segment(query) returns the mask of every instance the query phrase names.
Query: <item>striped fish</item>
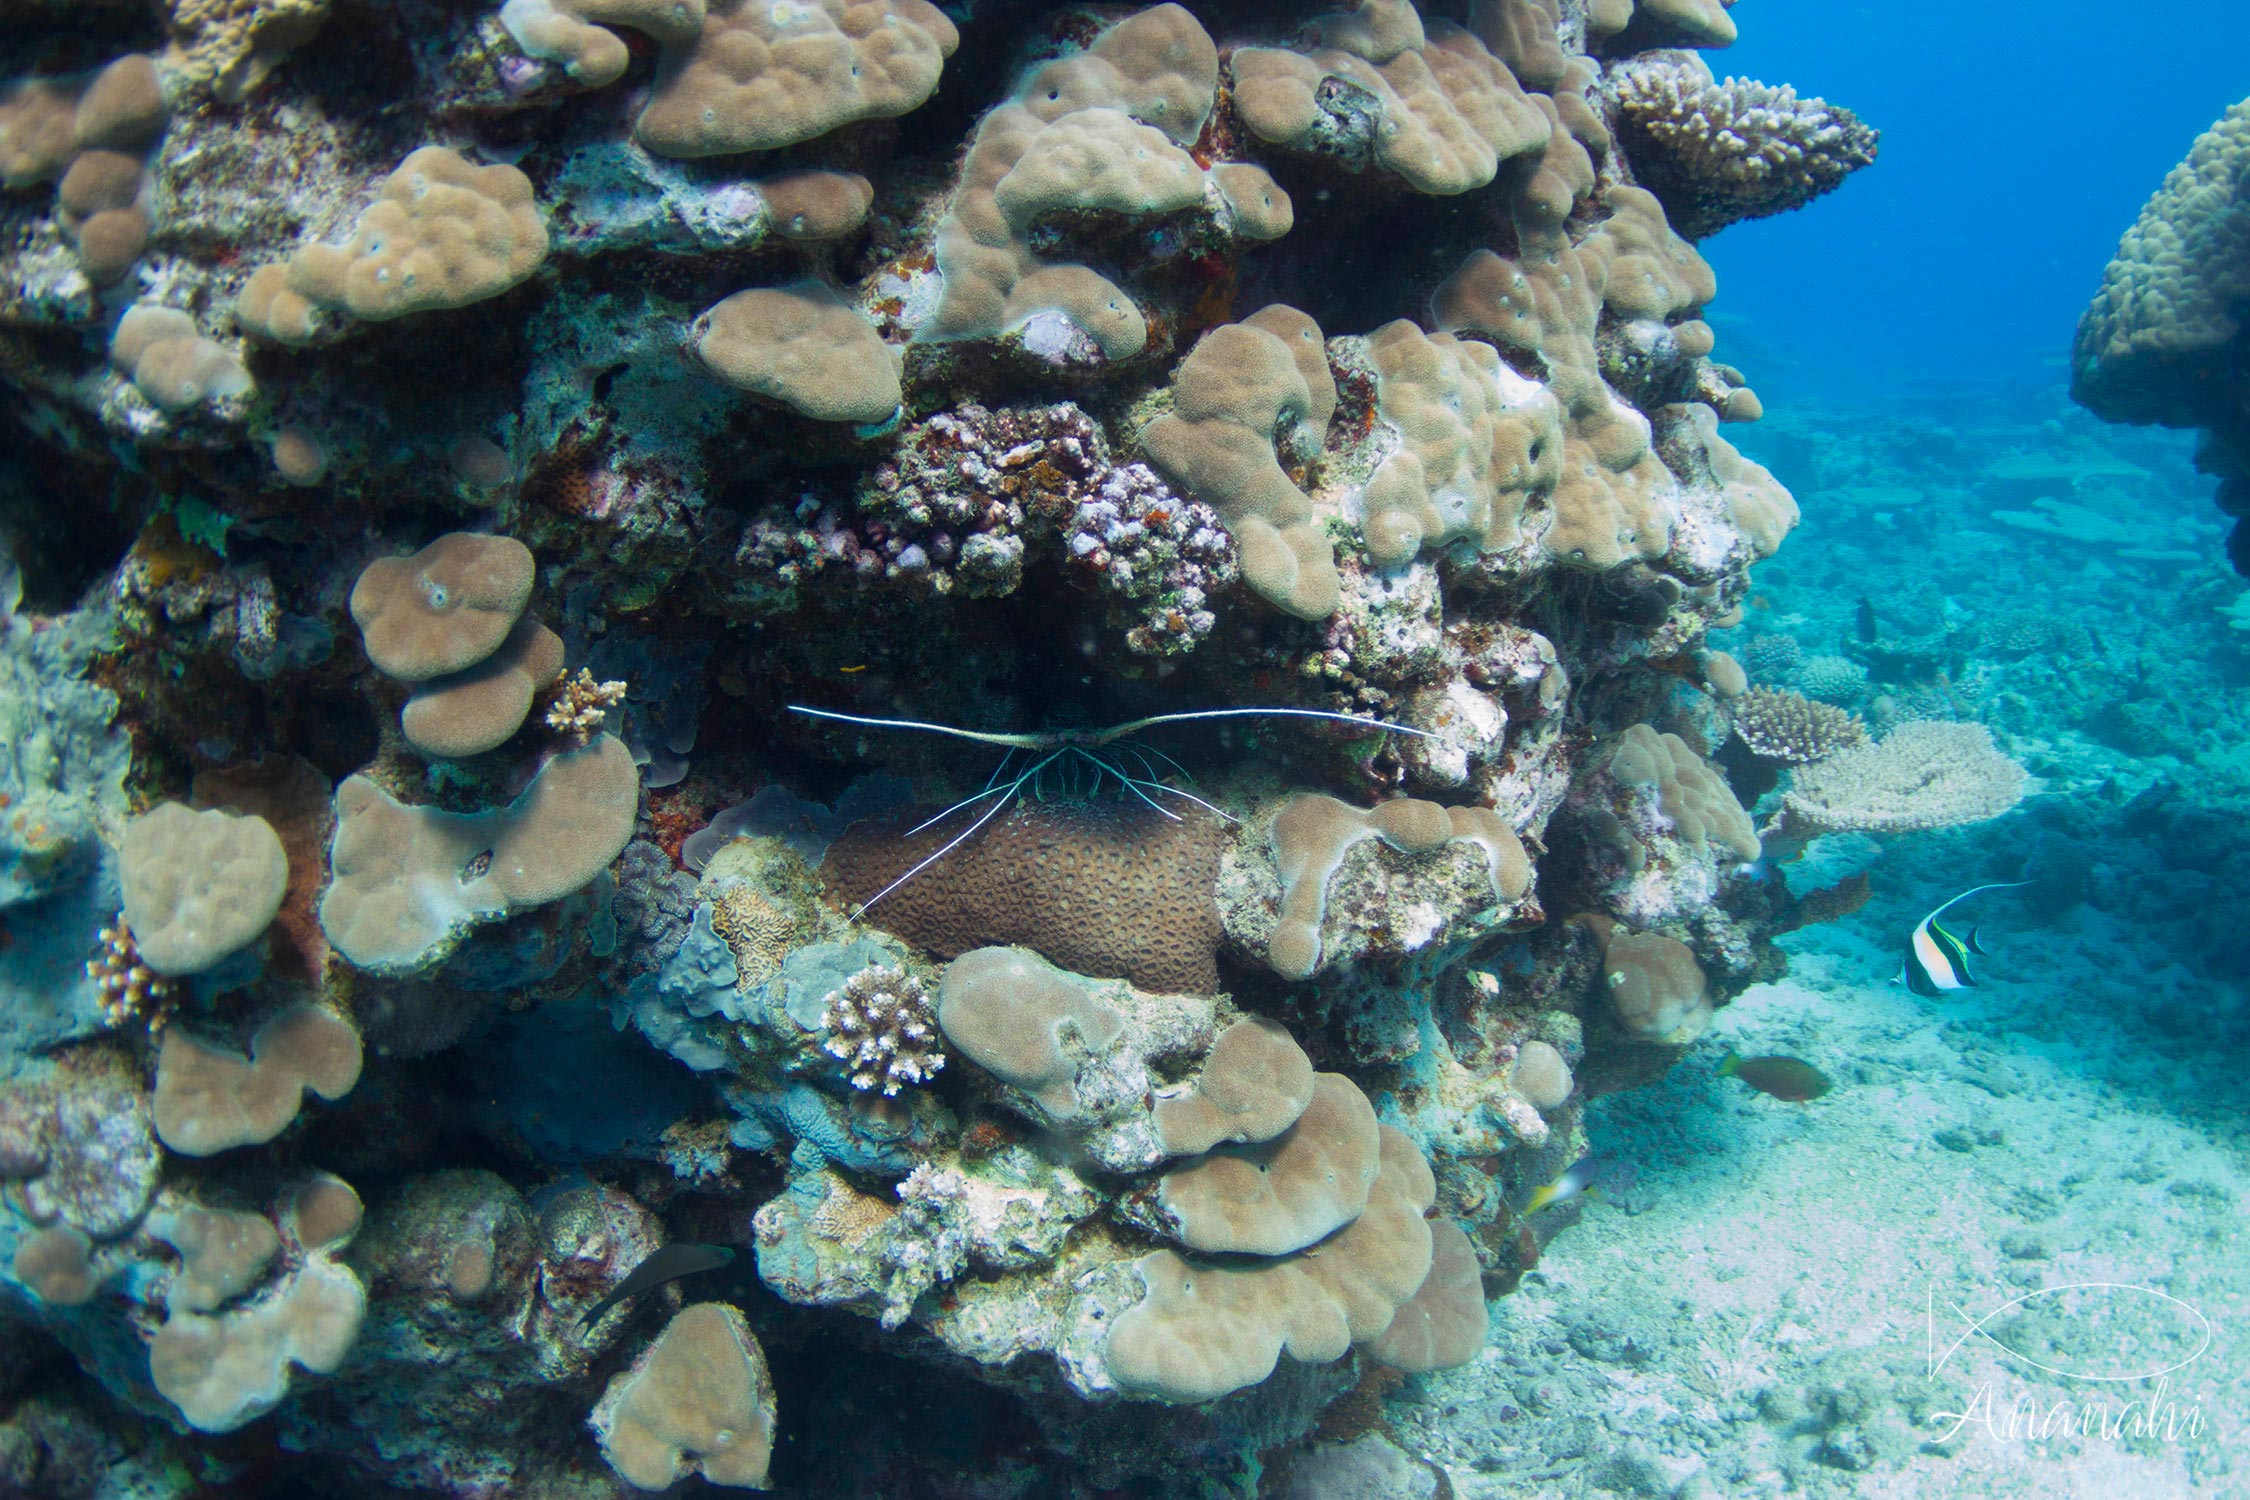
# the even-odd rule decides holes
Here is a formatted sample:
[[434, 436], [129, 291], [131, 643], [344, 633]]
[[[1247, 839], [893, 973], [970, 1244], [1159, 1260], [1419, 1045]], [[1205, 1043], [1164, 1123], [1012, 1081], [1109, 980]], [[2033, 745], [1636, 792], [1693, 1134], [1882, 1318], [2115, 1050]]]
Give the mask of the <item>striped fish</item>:
[[1949, 909], [1971, 896], [1987, 890], [2021, 887], [2028, 881], [1985, 884], [1961, 893], [1926, 916], [1911, 932], [1901, 971], [1892, 982], [1905, 984], [1913, 993], [1932, 999], [1953, 991], [1979, 987], [1968, 968], [1969, 954], [1986, 955], [1977, 940], [1977, 927], [1971, 927], [1965, 940], [1946, 927], [1939, 920]]

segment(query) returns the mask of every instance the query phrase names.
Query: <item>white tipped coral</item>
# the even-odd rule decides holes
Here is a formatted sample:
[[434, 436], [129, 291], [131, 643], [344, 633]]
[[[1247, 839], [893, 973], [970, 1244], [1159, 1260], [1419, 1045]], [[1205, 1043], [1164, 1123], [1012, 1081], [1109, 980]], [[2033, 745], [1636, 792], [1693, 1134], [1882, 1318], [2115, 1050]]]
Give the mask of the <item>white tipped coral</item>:
[[926, 1082], [944, 1068], [932, 1002], [920, 981], [899, 968], [871, 967], [860, 972], [826, 1000], [822, 1018], [826, 1050], [850, 1066], [853, 1088], [895, 1096], [902, 1087]]

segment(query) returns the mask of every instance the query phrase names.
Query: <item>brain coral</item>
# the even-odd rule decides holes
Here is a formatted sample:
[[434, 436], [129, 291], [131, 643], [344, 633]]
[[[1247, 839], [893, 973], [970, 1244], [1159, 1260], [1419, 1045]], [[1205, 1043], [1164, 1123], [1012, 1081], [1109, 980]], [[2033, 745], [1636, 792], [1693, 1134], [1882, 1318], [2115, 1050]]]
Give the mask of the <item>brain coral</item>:
[[261, 267], [245, 284], [236, 304], [236, 318], [251, 330], [284, 344], [309, 344], [319, 335], [319, 312], [346, 313], [364, 320], [386, 320], [426, 311], [461, 307], [499, 294], [529, 277], [547, 255], [548, 235], [526, 175], [509, 165], [475, 166], [450, 148], [426, 146], [410, 154], [387, 178], [350, 237], [341, 244], [314, 243], [301, 247], [284, 263]]
[[[993, 945], [1028, 947], [1075, 973], [1129, 979], [1142, 988], [1167, 993], [1214, 993], [1219, 922], [1213, 893], [1219, 857], [1229, 835], [1225, 824], [1205, 816], [1174, 821], [1136, 803], [1106, 801], [1021, 804], [879, 901], [867, 919], [948, 958]], [[958, 818], [919, 833], [910, 833], [933, 809], [855, 824], [831, 845], [820, 871], [832, 892], [854, 903], [870, 899], [958, 834]]]

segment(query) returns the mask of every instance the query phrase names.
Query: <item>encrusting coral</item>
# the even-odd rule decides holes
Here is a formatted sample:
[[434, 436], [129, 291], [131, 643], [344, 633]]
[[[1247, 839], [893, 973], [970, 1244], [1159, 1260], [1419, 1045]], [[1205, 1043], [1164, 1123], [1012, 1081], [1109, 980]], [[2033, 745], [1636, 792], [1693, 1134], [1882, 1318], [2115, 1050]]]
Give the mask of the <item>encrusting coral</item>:
[[314, 243], [300, 248], [286, 262], [262, 267], [245, 282], [236, 304], [236, 319], [253, 332], [286, 345], [311, 343], [341, 316], [377, 321], [463, 306], [497, 295], [529, 276], [546, 256], [550, 240], [527, 177], [511, 165], [476, 166], [450, 148], [431, 146], [414, 151], [391, 173], [347, 240], [340, 244]]

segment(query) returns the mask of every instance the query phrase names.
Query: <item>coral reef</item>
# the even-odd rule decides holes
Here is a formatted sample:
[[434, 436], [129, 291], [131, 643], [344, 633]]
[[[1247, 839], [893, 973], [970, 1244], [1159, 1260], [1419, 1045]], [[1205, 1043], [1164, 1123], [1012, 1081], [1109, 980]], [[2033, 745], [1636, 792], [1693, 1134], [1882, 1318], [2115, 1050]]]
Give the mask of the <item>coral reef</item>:
[[[1716, 649], [1799, 512], [1783, 483], [1719, 433], [1764, 411], [1704, 318], [1719, 284], [1688, 238], [1817, 195], [1873, 147], [1851, 118], [1648, 49], [1733, 39], [1719, 0], [1374, 0], [1309, 19], [1272, 5], [937, 8], [920, 0], [568, 0], [346, 9], [315, 0], [179, 0], [167, 16], [32, 9], [0, 100], [0, 417], [29, 456], [0, 487], [0, 1337], [24, 1336], [198, 1481], [442, 1496], [611, 1495], [697, 1482], [816, 1495], [1155, 1493], [1192, 1468], [1203, 1493], [1246, 1500], [1296, 1458], [1298, 1491], [1352, 1443], [1334, 1414], [1404, 1378], [1487, 1364], [1488, 1294], [1520, 1287], [1546, 1233], [1511, 1206], [1584, 1153], [1587, 1098], [1658, 1078], [1780, 954], [1770, 940], [1818, 904], [1778, 893], [1749, 811], [1769, 789], [1795, 830], [1933, 826], [2014, 801], [1999, 751], [1909, 724], [1854, 750], [1840, 725], [1910, 719], [1965, 643], [1919, 617], [1863, 641], [1841, 672], [1776, 647]], [[861, 1441], [876, 1410], [929, 1412], [924, 1443]], [[1729, 730], [1787, 772], [1742, 778]], [[1906, 785], [1939, 761], [1942, 811]]]
[[2250, 206], [2243, 189], [2245, 157], [2250, 155], [2250, 99], [2233, 107], [2196, 141], [2145, 206], [2104, 272], [2102, 286], [2078, 323], [2072, 351], [2072, 397], [2107, 420], [2202, 428], [2208, 437], [2198, 464], [2218, 476], [2220, 509], [2238, 518], [2228, 549], [2238, 571], [2250, 576], [2250, 430], [2244, 423], [2241, 309], [2250, 272]]
[[1792, 89], [1737, 78], [1715, 81], [1707, 62], [1692, 52], [1647, 52], [1605, 70], [1603, 86], [1616, 103], [1619, 132], [1641, 182], [1659, 197], [1675, 230], [1689, 239], [1705, 239], [1732, 223], [1797, 209], [1841, 185], [1849, 174], [1874, 163], [1880, 135], [1850, 112], [1817, 98], [1801, 100]]

